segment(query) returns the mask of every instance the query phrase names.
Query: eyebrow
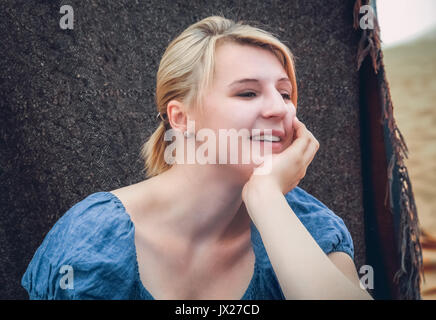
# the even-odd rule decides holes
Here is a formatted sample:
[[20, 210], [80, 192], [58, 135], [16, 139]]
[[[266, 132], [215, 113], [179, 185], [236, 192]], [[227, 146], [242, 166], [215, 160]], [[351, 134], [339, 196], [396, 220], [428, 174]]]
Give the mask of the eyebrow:
[[[238, 84], [254, 82], [256, 83], [261, 82], [257, 79], [246, 78], [238, 80], [237, 80], [233, 82], [228, 86], [231, 87]], [[289, 82], [287, 83], [291, 84], [291, 81], [286, 77], [282, 78], [276, 81], [278, 82]], [[292, 89], [292, 84], [291, 87]]]

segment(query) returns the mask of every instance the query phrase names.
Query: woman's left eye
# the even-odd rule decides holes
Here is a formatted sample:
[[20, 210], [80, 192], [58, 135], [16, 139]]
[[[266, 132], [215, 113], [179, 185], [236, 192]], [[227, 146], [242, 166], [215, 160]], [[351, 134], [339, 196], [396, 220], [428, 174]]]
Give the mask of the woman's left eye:
[[284, 99], [289, 100], [291, 100], [291, 98], [289, 94], [285, 93], [282, 94], [282, 95]]
[[246, 93], [242, 93], [237, 96], [244, 97], [253, 97], [253, 95], [256, 96], [256, 93], [252, 92], [244, 92]]
[[[256, 95], [256, 93], [254, 92], [244, 92], [246, 93], [242, 93], [237, 96], [244, 97], [255, 97]], [[291, 100], [290, 94], [286, 93], [281, 93], [282, 97], [286, 100]]]

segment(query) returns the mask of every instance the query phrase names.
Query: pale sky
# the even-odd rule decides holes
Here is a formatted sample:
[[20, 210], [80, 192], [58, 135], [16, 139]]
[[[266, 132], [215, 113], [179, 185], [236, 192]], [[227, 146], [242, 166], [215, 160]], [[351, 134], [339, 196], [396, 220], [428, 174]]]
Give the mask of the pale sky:
[[399, 43], [411, 40], [436, 27], [436, 0], [377, 0], [376, 3], [378, 19], [380, 27], [380, 33], [383, 47], [386, 47], [399, 44]]

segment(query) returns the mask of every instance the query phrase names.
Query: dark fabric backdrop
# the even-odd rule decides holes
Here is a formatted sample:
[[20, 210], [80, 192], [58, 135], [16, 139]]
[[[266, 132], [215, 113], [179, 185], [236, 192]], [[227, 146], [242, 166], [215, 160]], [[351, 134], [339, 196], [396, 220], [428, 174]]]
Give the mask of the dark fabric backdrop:
[[[364, 218], [362, 191], [359, 110], [359, 77], [355, 64], [359, 33], [353, 29], [353, 1], [333, 0], [328, 2], [312, 0], [259, 2], [255, 1], [130, 1], [126, 0], [110, 1], [15, 1], [9, 0], [0, 2], [0, 154], [0, 299], [28, 298], [19, 282], [36, 249], [55, 222], [73, 205], [91, 193], [110, 190], [144, 180], [141, 171], [143, 164], [139, 156], [140, 146], [158, 125], [154, 103], [155, 77], [160, 59], [169, 42], [191, 24], [207, 16], [220, 14], [235, 20], [245, 20], [274, 33], [289, 46], [295, 55], [299, 95], [298, 114], [322, 145], [300, 186], [318, 198], [344, 220], [353, 237], [355, 249], [355, 262], [358, 269], [365, 263]], [[62, 30], [59, 25], [61, 4], [70, 4], [74, 9], [74, 30]]]

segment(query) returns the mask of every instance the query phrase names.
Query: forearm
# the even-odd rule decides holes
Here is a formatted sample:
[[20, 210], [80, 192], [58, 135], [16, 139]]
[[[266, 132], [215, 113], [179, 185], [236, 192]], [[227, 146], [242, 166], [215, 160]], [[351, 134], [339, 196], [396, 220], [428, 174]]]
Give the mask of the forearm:
[[272, 265], [286, 299], [372, 299], [370, 295], [348, 279], [330, 260], [322, 250], [292, 210], [280, 190], [274, 186], [263, 186], [249, 192], [244, 200], [248, 211], [260, 233]]

